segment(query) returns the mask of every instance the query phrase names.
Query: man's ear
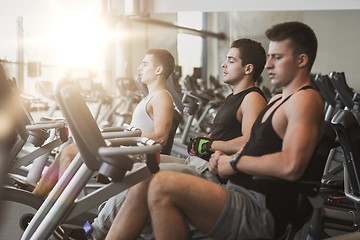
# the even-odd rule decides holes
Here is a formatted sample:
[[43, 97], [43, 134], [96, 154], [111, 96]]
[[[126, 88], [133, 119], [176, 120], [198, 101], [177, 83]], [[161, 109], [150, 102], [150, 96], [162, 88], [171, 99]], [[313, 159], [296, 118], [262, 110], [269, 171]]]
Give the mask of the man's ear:
[[160, 74], [163, 73], [164, 70], [162, 66], [158, 66], [155, 71], [156, 74]]
[[308, 56], [305, 54], [300, 54], [298, 57], [299, 67], [302, 67], [300, 68], [307, 66], [308, 60]]
[[254, 68], [255, 67], [251, 64], [247, 64], [245, 67], [245, 74], [251, 74], [253, 72]]

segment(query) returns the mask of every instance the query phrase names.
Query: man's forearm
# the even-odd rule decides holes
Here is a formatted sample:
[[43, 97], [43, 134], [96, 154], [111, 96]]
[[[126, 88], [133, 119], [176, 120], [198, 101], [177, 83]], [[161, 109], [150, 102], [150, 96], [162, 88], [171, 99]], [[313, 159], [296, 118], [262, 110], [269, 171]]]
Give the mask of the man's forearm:
[[228, 141], [213, 141], [211, 148], [212, 151], [220, 151], [229, 154], [237, 153], [237, 152], [241, 151], [246, 142], [241, 138], [243, 137], [239, 137]]

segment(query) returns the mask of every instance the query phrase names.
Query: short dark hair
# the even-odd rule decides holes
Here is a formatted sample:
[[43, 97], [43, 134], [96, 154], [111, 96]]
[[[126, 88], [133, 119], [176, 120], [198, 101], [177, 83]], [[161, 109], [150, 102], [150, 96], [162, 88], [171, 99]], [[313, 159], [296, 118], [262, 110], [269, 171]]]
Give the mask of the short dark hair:
[[164, 75], [166, 79], [174, 72], [175, 66], [175, 61], [173, 56], [168, 50], [162, 49], [150, 49], [146, 50], [146, 52], [147, 55], [153, 55], [154, 59], [155, 59], [156, 63], [160, 64], [164, 69]]
[[290, 39], [290, 47], [293, 49], [294, 55], [299, 55], [303, 53], [308, 56], [308, 60], [309, 72], [310, 72], [316, 57], [318, 45], [316, 36], [313, 30], [307, 25], [303, 23], [299, 22], [286, 22], [275, 25], [266, 31], [266, 35], [269, 40], [274, 41], [281, 41], [286, 39]]
[[253, 80], [255, 81], [258, 79], [262, 72], [264, 68], [266, 61], [266, 54], [265, 50], [259, 42], [250, 39], [244, 38], [236, 40], [231, 43], [231, 48], [238, 48], [240, 52], [240, 56], [239, 56], [242, 61], [242, 65], [244, 66], [247, 64], [252, 64], [254, 68], [253, 73]]

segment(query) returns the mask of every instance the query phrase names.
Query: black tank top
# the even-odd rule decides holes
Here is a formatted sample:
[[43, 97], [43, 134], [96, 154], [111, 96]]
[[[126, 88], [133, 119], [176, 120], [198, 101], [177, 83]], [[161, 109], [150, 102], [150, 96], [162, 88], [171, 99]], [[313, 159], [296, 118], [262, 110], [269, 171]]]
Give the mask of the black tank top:
[[234, 95], [235, 94], [230, 94], [224, 101], [214, 119], [213, 124], [211, 131], [211, 138], [214, 140], [219, 140], [226, 141], [242, 136], [242, 124], [237, 120], [236, 115], [238, 109], [246, 95], [251, 92], [257, 92], [266, 99], [264, 94], [259, 88], [255, 87], [251, 87]]
[[[287, 225], [296, 206], [296, 199], [298, 195], [297, 191], [284, 181], [263, 181], [253, 180], [253, 176], [242, 172], [231, 176], [230, 181], [247, 189], [262, 193], [266, 196], [266, 204], [268, 208], [272, 213], [275, 219], [276, 232], [281, 233]], [[243, 155], [254, 156], [260, 156], [277, 152], [281, 152], [282, 148], [283, 139], [280, 138], [273, 128], [272, 121], [273, 116], [277, 109], [289, 99], [293, 95], [290, 95], [279, 104], [270, 114], [263, 124], [262, 121], [264, 115], [268, 109], [281, 99], [281, 97], [275, 100], [262, 110], [253, 125], [250, 137], [242, 152]], [[313, 87], [307, 85], [298, 90], [314, 89]]]

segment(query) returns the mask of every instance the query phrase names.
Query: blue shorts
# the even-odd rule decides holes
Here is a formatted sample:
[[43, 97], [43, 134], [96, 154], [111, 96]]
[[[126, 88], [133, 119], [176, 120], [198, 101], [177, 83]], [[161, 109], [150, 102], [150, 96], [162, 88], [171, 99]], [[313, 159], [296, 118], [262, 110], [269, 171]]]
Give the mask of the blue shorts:
[[224, 208], [219, 218], [214, 226], [206, 235], [212, 238], [225, 240], [242, 239], [274, 239], [275, 235], [275, 225], [273, 216], [266, 206], [265, 196], [262, 194], [254, 191], [248, 190], [229, 181], [226, 187], [226, 199]]

